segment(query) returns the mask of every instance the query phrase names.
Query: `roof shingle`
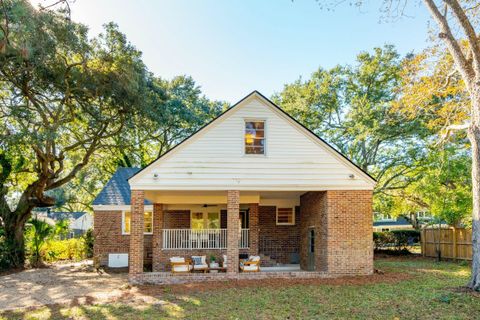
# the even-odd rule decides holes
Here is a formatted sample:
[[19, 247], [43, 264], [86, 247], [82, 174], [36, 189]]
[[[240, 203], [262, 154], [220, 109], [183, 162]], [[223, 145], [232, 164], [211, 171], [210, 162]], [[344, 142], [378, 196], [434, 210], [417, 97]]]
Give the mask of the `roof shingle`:
[[[139, 171], [140, 171], [140, 168], [135, 168], [119, 167], [115, 172], [111, 178], [93, 201], [92, 205], [130, 205], [131, 197], [131, 193], [130, 186], [128, 182], [128, 179]], [[152, 203], [147, 200], [145, 200], [145, 205]]]

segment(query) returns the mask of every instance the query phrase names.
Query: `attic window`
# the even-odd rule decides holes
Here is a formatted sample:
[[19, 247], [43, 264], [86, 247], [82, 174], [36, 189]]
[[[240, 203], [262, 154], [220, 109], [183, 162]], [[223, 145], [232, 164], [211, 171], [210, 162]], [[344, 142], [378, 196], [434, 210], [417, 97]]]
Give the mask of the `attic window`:
[[265, 121], [256, 120], [254, 121], [245, 121], [245, 133], [244, 137], [245, 145], [245, 154], [250, 154], [265, 155]]

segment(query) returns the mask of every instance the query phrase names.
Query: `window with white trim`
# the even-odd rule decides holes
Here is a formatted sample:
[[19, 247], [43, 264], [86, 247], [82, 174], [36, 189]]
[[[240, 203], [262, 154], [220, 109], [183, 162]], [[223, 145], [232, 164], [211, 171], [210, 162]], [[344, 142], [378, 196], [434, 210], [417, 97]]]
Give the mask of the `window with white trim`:
[[244, 145], [245, 143], [245, 154], [265, 155], [265, 121], [259, 120], [246, 120], [245, 122]]
[[220, 215], [218, 211], [213, 211], [203, 210], [196, 212], [191, 211], [191, 229], [197, 230], [206, 229], [220, 229]]
[[[145, 211], [144, 214], [144, 234], [152, 234], [153, 232], [153, 212], [149, 211]], [[130, 234], [131, 226], [131, 212], [129, 211], [123, 211], [122, 214], [122, 234]]]
[[295, 212], [294, 208], [281, 208], [277, 207], [276, 224], [279, 225], [295, 225]]

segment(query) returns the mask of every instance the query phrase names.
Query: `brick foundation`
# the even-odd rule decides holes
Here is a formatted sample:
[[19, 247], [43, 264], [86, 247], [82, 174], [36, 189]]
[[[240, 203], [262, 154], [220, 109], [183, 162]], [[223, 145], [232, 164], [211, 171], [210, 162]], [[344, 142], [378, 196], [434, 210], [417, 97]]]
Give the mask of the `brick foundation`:
[[200, 273], [174, 274], [167, 272], [155, 272], [139, 274], [129, 278], [130, 282], [134, 284], [172, 284], [189, 283], [215, 281], [244, 280], [278, 279], [312, 279], [331, 278], [338, 277], [338, 275], [333, 275], [321, 272], [290, 271], [292, 272], [269, 272], [247, 273], [208, 273], [204, 274]]

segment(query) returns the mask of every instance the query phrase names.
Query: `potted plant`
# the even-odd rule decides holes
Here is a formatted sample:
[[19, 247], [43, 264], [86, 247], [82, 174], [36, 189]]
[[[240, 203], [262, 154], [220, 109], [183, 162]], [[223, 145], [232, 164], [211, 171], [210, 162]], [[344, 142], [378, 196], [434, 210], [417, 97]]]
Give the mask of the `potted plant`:
[[210, 268], [218, 268], [219, 266], [219, 265], [216, 261], [216, 257], [213, 255], [211, 255], [210, 258]]

